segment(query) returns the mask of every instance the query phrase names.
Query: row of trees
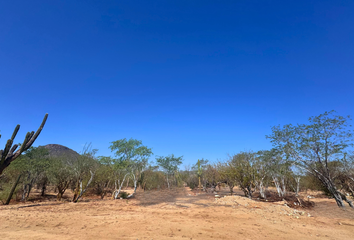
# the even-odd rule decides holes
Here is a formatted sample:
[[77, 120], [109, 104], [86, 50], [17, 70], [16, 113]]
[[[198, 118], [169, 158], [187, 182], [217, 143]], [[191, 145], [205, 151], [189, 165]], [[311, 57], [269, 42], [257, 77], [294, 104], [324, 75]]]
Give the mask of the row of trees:
[[[248, 151], [239, 153], [229, 157], [227, 161], [211, 165], [203, 164], [203, 188], [210, 187], [214, 189], [218, 184], [223, 183], [228, 184], [231, 194], [235, 185], [239, 186], [247, 197], [252, 198], [252, 193], [259, 192], [261, 198], [267, 198], [265, 189], [269, 186], [274, 186], [279, 196], [284, 196], [290, 190], [297, 195], [301, 186], [322, 190], [327, 194], [335, 199], [339, 207], [345, 207], [344, 202], [348, 203], [350, 207], [354, 207], [349, 196], [354, 197], [354, 159], [352, 138], [353, 134], [351, 127], [348, 123], [349, 117], [338, 116], [333, 111], [309, 118], [309, 124], [289, 125], [273, 127], [271, 134], [266, 137], [273, 143], [273, 149], [255, 152]], [[200, 180], [201, 172], [200, 163], [198, 160], [196, 175]]]
[[203, 159], [197, 161], [195, 165], [183, 171], [178, 169], [182, 162], [182, 157], [177, 157], [172, 154], [164, 157], [158, 156], [154, 164], [148, 161], [153, 154], [151, 149], [143, 145], [141, 141], [133, 139], [122, 139], [111, 143], [110, 148], [115, 157], [96, 156], [96, 150], [92, 150], [90, 146], [85, 147], [79, 157], [75, 158], [67, 156], [52, 156], [43, 148], [27, 148], [25, 154], [12, 163], [1, 176], [0, 183], [0, 189], [12, 189], [7, 195], [11, 198], [13, 192], [18, 186], [22, 186], [22, 199], [26, 200], [35, 184], [44, 193], [48, 185], [54, 186], [59, 200], [67, 189], [71, 188], [74, 192], [73, 202], [77, 202], [88, 189], [98, 194], [103, 198], [109, 192], [114, 199], [119, 198], [123, 188], [129, 186], [134, 187], [134, 193], [139, 185], [145, 190], [167, 188], [174, 186], [180, 186], [185, 183], [192, 188], [198, 187], [215, 191], [216, 187], [226, 183], [232, 195], [234, 186], [238, 186], [248, 198], [252, 198], [255, 192], [259, 193], [259, 198], [267, 198], [268, 186], [274, 186], [279, 197], [283, 197], [290, 191], [297, 195], [301, 188], [321, 189], [336, 200], [338, 206], [344, 207], [344, 201], [353, 207], [350, 197], [354, 197], [354, 155], [352, 151], [352, 132], [351, 127], [348, 123], [349, 117], [338, 116], [332, 111], [310, 118], [308, 124], [277, 126], [272, 128], [272, 133], [266, 137], [273, 143], [273, 149], [255, 152], [245, 151], [231, 156], [225, 161], [212, 164]]
[[111, 143], [110, 148], [115, 157], [96, 156], [97, 149], [92, 149], [90, 145], [85, 146], [81, 154], [77, 156], [68, 155], [52, 156], [46, 147], [30, 148], [6, 169], [0, 180], [0, 188], [3, 200], [7, 205], [16, 188], [22, 193], [21, 200], [25, 201], [29, 196], [34, 185], [40, 190], [43, 197], [48, 186], [53, 186], [57, 194], [57, 199], [60, 200], [65, 192], [68, 188], [73, 190], [74, 194], [72, 201], [77, 202], [88, 189], [104, 198], [109, 192], [114, 200], [119, 198], [122, 188], [130, 186], [134, 188], [134, 195], [139, 184], [144, 189], [170, 188], [171, 185], [181, 185], [181, 180], [178, 176], [178, 168], [182, 161], [182, 157], [176, 157], [172, 154], [165, 157], [160, 156], [156, 158], [156, 166], [149, 164], [148, 160], [152, 153], [151, 149], [143, 145], [141, 141], [133, 139], [122, 139]]

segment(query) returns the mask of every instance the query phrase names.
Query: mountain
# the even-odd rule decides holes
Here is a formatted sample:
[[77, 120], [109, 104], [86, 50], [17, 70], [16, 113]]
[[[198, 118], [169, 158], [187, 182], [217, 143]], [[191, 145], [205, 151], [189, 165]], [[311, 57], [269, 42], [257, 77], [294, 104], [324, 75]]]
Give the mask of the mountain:
[[80, 155], [80, 154], [73, 150], [65, 146], [57, 144], [50, 144], [43, 146], [39, 146], [48, 150], [51, 157], [63, 157], [73, 159], [73, 160], [78, 158]]

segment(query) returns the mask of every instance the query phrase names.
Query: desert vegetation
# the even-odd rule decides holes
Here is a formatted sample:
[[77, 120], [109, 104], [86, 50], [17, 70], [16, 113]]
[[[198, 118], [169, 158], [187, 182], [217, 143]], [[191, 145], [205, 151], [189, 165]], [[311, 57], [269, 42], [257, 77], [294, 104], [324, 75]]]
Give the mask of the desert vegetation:
[[[182, 170], [183, 156], [156, 156], [154, 160], [150, 160], [153, 154], [152, 149], [144, 145], [141, 140], [131, 139], [121, 139], [110, 143], [109, 147], [113, 156], [96, 156], [97, 150], [92, 148], [91, 144], [87, 144], [83, 149], [80, 154], [68, 148], [54, 144], [36, 147], [30, 147], [44, 126], [47, 115], [36, 133], [32, 132], [27, 134], [23, 143], [11, 147], [20, 126], [17, 126], [12, 137], [7, 142], [5, 148], [1, 152], [0, 200], [5, 204], [9, 204], [11, 199], [22, 201], [28, 201], [31, 191], [36, 187], [44, 197], [48, 188], [56, 193], [59, 202], [68, 188], [72, 191], [73, 195], [70, 201], [76, 203], [87, 193], [94, 194], [103, 199], [108, 197], [112, 199], [127, 198], [132, 198], [139, 187], [144, 191], [168, 189], [185, 186], [202, 191], [214, 193], [218, 187], [223, 186], [228, 187], [231, 196], [237, 186], [247, 198], [265, 201], [273, 194], [269, 189], [275, 189], [277, 197], [281, 199], [290, 194], [298, 197], [300, 191], [309, 190], [323, 191], [328, 196], [334, 198], [339, 207], [344, 208], [346, 203], [353, 208], [352, 200], [354, 196], [354, 156], [351, 151], [352, 143], [352, 132], [348, 117], [336, 116], [335, 112], [331, 111], [309, 119], [309, 123], [296, 125], [274, 126], [267, 137], [273, 144], [273, 148], [268, 150], [250, 151], [243, 151], [230, 156], [224, 161], [211, 162], [205, 159], [196, 160], [192, 166], [186, 166]], [[122, 193], [122, 189], [132, 188], [133, 192], [126, 196], [126, 192]], [[21, 146], [19, 150], [14, 152], [19, 145]]]

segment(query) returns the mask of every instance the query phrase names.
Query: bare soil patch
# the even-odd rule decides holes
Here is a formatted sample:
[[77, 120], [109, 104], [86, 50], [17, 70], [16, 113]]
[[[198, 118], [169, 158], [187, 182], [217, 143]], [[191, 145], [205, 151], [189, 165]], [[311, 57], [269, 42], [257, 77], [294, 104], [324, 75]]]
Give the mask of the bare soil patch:
[[315, 239], [354, 239], [354, 212], [350, 209], [342, 210], [337, 207], [333, 199], [323, 198], [315, 198], [310, 200], [314, 202], [313, 208], [299, 208], [295, 209], [288, 206], [287, 201], [268, 202], [251, 200], [241, 196], [240, 192], [236, 192], [237, 196], [229, 196], [225, 188], [218, 192], [220, 198], [215, 199], [215, 195], [186, 189], [174, 189], [161, 191], [139, 192], [133, 199], [125, 200], [100, 200], [95, 197], [86, 197], [79, 203], [47, 201], [37, 201], [6, 206], [0, 206], [0, 223], [1, 239], [161, 239]]

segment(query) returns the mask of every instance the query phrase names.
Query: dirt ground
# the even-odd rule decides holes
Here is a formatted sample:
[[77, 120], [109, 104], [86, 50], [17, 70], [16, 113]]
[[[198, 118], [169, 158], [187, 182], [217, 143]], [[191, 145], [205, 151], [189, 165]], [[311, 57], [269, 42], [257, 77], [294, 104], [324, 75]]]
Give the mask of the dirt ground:
[[218, 192], [219, 198], [210, 193], [195, 193], [186, 188], [177, 190], [163, 191], [138, 192], [134, 199], [124, 200], [100, 200], [93, 198], [87, 198], [78, 203], [47, 201], [40, 202], [36, 201], [6, 206], [0, 206], [0, 232], [1, 239], [157, 239], [342, 239], [354, 239], [354, 211], [348, 208], [344, 210], [339, 209], [332, 199], [316, 197], [310, 200], [316, 204], [311, 208], [288, 208], [289, 202], [284, 201], [276, 202], [262, 202], [251, 200], [241, 196], [228, 196], [226, 189]]

